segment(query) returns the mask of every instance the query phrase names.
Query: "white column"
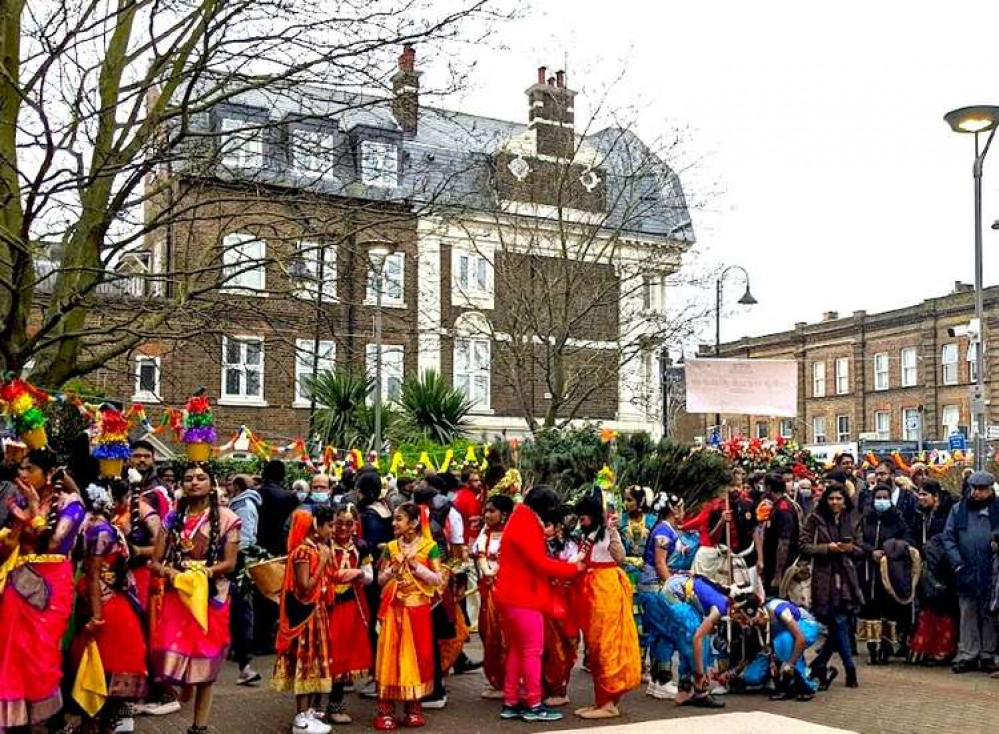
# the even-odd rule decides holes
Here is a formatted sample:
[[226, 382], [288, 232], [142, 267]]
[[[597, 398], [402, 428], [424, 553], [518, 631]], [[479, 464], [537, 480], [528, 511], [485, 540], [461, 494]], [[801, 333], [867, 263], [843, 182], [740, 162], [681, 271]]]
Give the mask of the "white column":
[[441, 371], [442, 295], [441, 241], [437, 229], [439, 223], [431, 218], [421, 218], [417, 226], [418, 296], [417, 302], [418, 356], [418, 369], [421, 374], [428, 370]]

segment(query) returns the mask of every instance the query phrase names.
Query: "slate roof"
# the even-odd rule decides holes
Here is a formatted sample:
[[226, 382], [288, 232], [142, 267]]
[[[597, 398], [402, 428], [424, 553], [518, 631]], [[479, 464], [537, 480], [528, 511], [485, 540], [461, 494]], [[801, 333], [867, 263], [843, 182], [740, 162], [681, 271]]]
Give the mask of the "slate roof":
[[[504, 142], [527, 131], [527, 124], [423, 106], [419, 110], [418, 129], [414, 136], [405, 136], [393, 116], [390, 99], [300, 85], [286, 90], [253, 90], [240, 93], [232, 102], [217, 109], [214, 114], [193, 120], [192, 129], [203, 137], [217, 129], [217, 118], [243, 115], [257, 119], [266, 133], [266, 167], [258, 171], [229, 173], [216, 167], [212, 174], [220, 178], [244, 178], [249, 174], [259, 182], [363, 199], [401, 201], [418, 210], [432, 203], [495, 211], [492, 158]], [[608, 200], [619, 203], [605, 218], [605, 225], [640, 235], [668, 238], [688, 244], [694, 241], [693, 227], [679, 177], [632, 132], [616, 128], [608, 128], [582, 138], [582, 146], [597, 149], [607, 176]], [[329, 166], [320, 174], [301, 174], [288, 163], [288, 136], [275, 132], [283, 120], [290, 126], [316, 127], [334, 133], [335, 142]], [[399, 186], [389, 189], [363, 185], [358, 174], [356, 147], [364, 139], [391, 141], [400, 145]]]

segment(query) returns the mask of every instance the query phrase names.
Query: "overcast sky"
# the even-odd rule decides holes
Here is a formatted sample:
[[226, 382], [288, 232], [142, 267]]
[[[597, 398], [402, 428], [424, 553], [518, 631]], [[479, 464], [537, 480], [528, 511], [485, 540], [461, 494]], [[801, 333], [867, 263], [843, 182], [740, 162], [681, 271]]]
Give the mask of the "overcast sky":
[[[795, 321], [818, 321], [826, 310], [879, 312], [950, 292], [955, 280], [973, 280], [972, 138], [951, 133], [941, 118], [948, 109], [971, 104], [999, 104], [999, 3], [970, 0], [959, 4], [841, 0], [835, 3], [699, 0], [695, 2], [536, 0], [523, 17], [502, 27], [495, 42], [507, 47], [476, 53], [479, 64], [460, 106], [478, 114], [526, 121], [525, 88], [534, 81], [538, 64], [560, 69], [567, 57], [570, 88], [598, 90], [614, 82], [613, 99], [641, 104], [640, 133], [653, 138], [678, 130], [687, 131], [680, 161], [685, 187], [697, 207], [693, 218], [704, 259], [747, 267], [759, 305], [747, 310], [730, 309], [723, 324], [723, 340], [792, 328]], [[999, 144], [985, 167], [986, 283], [999, 283], [999, 234], [987, 228], [999, 215]], [[725, 299], [734, 304], [743, 286], [732, 280]], [[588, 114], [587, 98], [581, 94], [576, 113]]]

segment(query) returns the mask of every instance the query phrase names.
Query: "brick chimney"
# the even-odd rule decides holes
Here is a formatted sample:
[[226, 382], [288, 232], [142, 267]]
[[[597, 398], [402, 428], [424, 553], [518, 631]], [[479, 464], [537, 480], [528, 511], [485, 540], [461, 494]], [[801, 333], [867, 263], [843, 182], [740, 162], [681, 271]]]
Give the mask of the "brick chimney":
[[823, 313], [822, 322], [836, 321], [839, 317], [839, 313], [836, 311], [828, 311]]
[[576, 92], [566, 88], [566, 76], [564, 71], [558, 71], [552, 76], [547, 76], [547, 67], [538, 67], [536, 83], [526, 90], [529, 101], [529, 128], [537, 132], [537, 154], [567, 159], [572, 157], [574, 150], [574, 99]]
[[407, 44], [398, 59], [398, 69], [391, 79], [394, 96], [392, 104], [393, 113], [399, 126], [407, 136], [415, 136], [418, 129], [419, 107], [419, 79], [421, 72], [415, 70], [415, 64], [416, 56], [414, 46]]

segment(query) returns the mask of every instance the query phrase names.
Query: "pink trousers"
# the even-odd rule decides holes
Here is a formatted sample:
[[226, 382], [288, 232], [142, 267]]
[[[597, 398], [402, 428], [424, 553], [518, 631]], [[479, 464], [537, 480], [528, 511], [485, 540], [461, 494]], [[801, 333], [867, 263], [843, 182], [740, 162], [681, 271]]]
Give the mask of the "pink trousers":
[[521, 684], [524, 690], [523, 703], [529, 707], [539, 706], [542, 701], [542, 657], [544, 646], [544, 615], [539, 611], [523, 607], [505, 606], [502, 611], [505, 622], [504, 632], [508, 637], [508, 648], [505, 673], [504, 704], [515, 706], [521, 703]]

